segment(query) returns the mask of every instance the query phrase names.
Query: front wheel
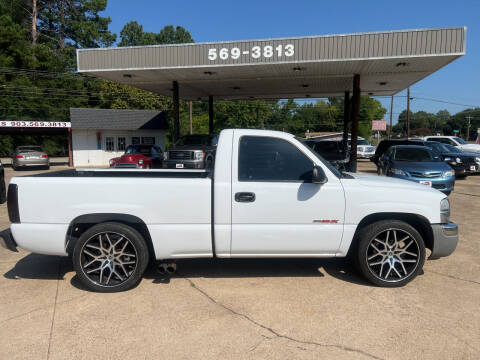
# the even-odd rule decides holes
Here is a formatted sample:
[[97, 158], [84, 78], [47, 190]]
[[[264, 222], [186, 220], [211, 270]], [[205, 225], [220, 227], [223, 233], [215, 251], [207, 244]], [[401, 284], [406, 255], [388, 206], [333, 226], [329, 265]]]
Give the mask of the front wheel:
[[367, 280], [379, 286], [386, 287], [397, 287], [405, 285], [416, 277], [422, 269], [425, 261], [425, 247], [423, 239], [417, 230], [407, 223], [397, 220], [383, 220], [367, 226], [359, 232], [359, 244], [358, 248], [357, 259], [360, 270]]
[[86, 288], [98, 292], [116, 292], [128, 290], [136, 286], [140, 281], [149, 261], [148, 248], [142, 236], [135, 229], [120, 223], [108, 222], [95, 225], [82, 234], [75, 246], [73, 254], [73, 266], [79, 280]]

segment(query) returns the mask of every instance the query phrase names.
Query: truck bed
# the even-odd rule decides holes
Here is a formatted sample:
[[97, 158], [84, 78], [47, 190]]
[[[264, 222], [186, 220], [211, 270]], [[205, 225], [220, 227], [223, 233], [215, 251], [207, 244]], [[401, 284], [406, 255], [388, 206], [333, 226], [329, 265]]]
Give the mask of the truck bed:
[[20, 246], [34, 252], [66, 255], [65, 248], [67, 229], [79, 216], [99, 214], [121, 214], [134, 216], [142, 220], [149, 230], [156, 256], [161, 259], [176, 257], [205, 257], [212, 256], [211, 230], [211, 214], [212, 184], [210, 172], [200, 170], [88, 169], [76, 169], [13, 178], [11, 183], [18, 186], [20, 218], [20, 224], [12, 224], [11, 228], [15, 237], [23, 242]]

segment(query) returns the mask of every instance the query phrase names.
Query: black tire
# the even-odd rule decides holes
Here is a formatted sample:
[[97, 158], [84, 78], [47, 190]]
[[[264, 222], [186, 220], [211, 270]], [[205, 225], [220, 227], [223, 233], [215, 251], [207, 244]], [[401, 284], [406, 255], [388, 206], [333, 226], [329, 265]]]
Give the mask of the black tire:
[[50, 169], [50, 165], [46, 165], [48, 166], [44, 166], [46, 167], [43, 169], [48, 170]]
[[[119, 292], [131, 289], [138, 285], [149, 262], [149, 255], [147, 246], [143, 238], [138, 231], [122, 223], [110, 222], [95, 225], [82, 234], [76, 243], [73, 253], [73, 266], [79, 280], [87, 289], [97, 292], [107, 293], [112, 292]], [[122, 236], [127, 243], [118, 258], [114, 258], [113, 252], [109, 253], [110, 261], [104, 257], [104, 250], [95, 250], [95, 242], [99, 235], [101, 240], [104, 235], [103, 244], [112, 244], [115, 240], [119, 242], [118, 247], [114, 246], [109, 248], [117, 251], [122, 244], [120, 238]], [[98, 281], [96, 281], [96, 271], [92, 272], [92, 275], [87, 274], [91, 269], [86, 266], [94, 258], [89, 255], [85, 254], [85, 250], [103, 259], [94, 261], [100, 262], [100, 267], [103, 267]], [[102, 284], [104, 270], [106, 270], [105, 276], [110, 275], [107, 282]], [[131, 253], [123, 255], [123, 251], [125, 247]], [[117, 236], [117, 239], [111, 239], [111, 235]], [[131, 256], [136, 259], [133, 261], [129, 261]], [[113, 266], [104, 263], [113, 263]], [[119, 259], [122, 254], [124, 259]], [[119, 280], [124, 275], [125, 279]], [[112, 277], [114, 282], [110, 283]], [[102, 249], [104, 245], [99, 245]], [[105, 237], [106, 232], [109, 236]], [[118, 269], [118, 273], [114, 272]]]
[[[357, 250], [356, 259], [357, 264], [360, 271], [368, 281], [378, 286], [385, 287], [398, 287], [403, 286], [415, 278], [422, 270], [425, 260], [426, 253], [423, 238], [417, 230], [406, 222], [397, 220], [382, 220], [369, 225], [362, 229], [357, 237], [359, 241]], [[381, 240], [389, 242], [389, 236], [395, 234], [395, 242], [401, 245], [401, 241], [396, 242], [399, 237], [402, 240], [405, 236], [409, 236], [403, 240], [403, 248], [395, 245], [395, 251], [385, 247], [385, 255], [375, 255], [375, 251], [372, 252], [373, 248], [378, 249], [383, 251]], [[383, 272], [383, 266], [387, 264], [388, 269]], [[382, 272], [387, 277], [382, 279]], [[407, 255], [411, 253], [417, 256]]]

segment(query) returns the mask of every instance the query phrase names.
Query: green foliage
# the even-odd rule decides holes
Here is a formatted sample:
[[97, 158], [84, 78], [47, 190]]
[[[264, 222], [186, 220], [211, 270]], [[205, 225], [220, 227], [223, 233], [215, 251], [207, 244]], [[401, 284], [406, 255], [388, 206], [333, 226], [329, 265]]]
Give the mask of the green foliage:
[[159, 33], [147, 32], [143, 32], [143, 26], [134, 21], [130, 21], [129, 23], [125, 24], [120, 33], [120, 39], [119, 46], [134, 46], [147, 45], [170, 44], [193, 43], [194, 41], [189, 32], [184, 28], [180, 26], [173, 27], [173, 25], [165, 26]]

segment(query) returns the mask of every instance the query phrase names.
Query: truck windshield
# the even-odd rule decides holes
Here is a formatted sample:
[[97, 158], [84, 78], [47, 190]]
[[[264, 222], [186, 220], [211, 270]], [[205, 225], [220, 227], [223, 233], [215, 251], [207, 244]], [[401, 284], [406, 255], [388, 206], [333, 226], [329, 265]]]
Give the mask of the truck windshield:
[[125, 152], [125, 154], [137, 154], [150, 155], [151, 153], [152, 146], [148, 145], [134, 145], [132, 146], [128, 146]]
[[394, 160], [397, 161], [421, 162], [427, 162], [438, 161], [438, 157], [434, 157], [429, 151], [425, 149], [413, 148], [397, 148], [395, 151]]
[[454, 137], [453, 139], [460, 144], [465, 145], [463, 144], [468, 144], [466, 141], [461, 138], [457, 137]]
[[214, 135], [187, 135], [182, 137], [175, 143], [175, 146], [196, 145], [205, 146], [213, 146], [217, 145], [218, 140], [218, 136]]
[[307, 147], [319, 160], [321, 162], [336, 176], [339, 178], [344, 178], [345, 176], [329, 162], [323, 158], [320, 154], [309, 146], [307, 141], [304, 139], [297, 137], [294, 138], [299, 141]]

